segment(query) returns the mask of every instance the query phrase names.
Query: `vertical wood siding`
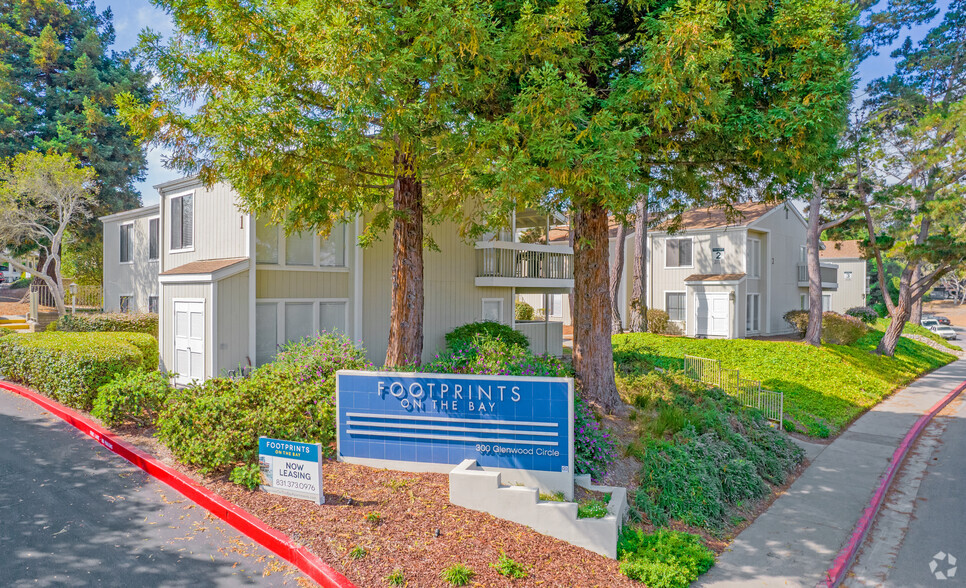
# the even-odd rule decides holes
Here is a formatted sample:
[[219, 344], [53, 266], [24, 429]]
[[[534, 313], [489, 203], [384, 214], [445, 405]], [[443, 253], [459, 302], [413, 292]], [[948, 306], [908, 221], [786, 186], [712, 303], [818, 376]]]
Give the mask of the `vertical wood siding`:
[[214, 375], [218, 375], [227, 370], [236, 369], [239, 365], [248, 366], [248, 334], [249, 330], [248, 293], [248, 271], [241, 273], [222, 280], [217, 283], [217, 305], [216, 361]]

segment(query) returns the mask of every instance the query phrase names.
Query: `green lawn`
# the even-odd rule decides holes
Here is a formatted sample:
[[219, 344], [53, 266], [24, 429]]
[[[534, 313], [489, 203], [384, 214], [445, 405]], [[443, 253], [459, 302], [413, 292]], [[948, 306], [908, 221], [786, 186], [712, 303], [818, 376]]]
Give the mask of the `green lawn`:
[[638, 333], [614, 336], [614, 352], [619, 371], [636, 371], [651, 365], [679, 369], [683, 367], [683, 356], [687, 354], [720, 360], [725, 368], [738, 369], [742, 377], [760, 380], [765, 388], [784, 392], [785, 419], [790, 419], [811, 435], [824, 436], [835, 433], [891, 392], [921, 374], [951, 362], [955, 357], [909, 339], [901, 338], [893, 358], [872, 354], [883, 332], [877, 330], [850, 346], [825, 345], [816, 348], [797, 342], [778, 342], [747, 340], [694, 339]]

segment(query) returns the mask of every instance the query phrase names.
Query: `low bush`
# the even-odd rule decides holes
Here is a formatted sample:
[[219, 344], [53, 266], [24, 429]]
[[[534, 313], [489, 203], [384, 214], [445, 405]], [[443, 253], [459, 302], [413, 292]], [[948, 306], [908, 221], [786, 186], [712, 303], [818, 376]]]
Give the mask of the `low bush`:
[[464, 586], [469, 584], [472, 580], [475, 574], [469, 567], [461, 563], [454, 563], [443, 570], [441, 574], [441, 578], [450, 585], [457, 586]]
[[838, 345], [851, 345], [870, 332], [871, 328], [858, 318], [851, 316], [847, 316], [832, 312], [824, 312], [822, 322], [822, 340], [827, 343]]
[[226, 471], [238, 465], [253, 463], [257, 457], [257, 442], [259, 435], [330, 446], [335, 436], [334, 372], [339, 369], [367, 369], [373, 367], [365, 360], [365, 352], [346, 338], [338, 335], [324, 335], [289, 344], [277, 355], [275, 361], [255, 369], [248, 378], [236, 380], [218, 378], [172, 392], [157, 421], [159, 439], [184, 463], [197, 466], [202, 472]]
[[490, 564], [497, 572], [505, 577], [513, 579], [518, 579], [527, 577], [528, 573], [525, 567], [507, 556], [506, 554], [501, 552], [500, 556], [495, 564]]
[[698, 536], [678, 531], [659, 530], [652, 534], [647, 534], [638, 529], [625, 527], [621, 534], [618, 544], [618, 556], [621, 572], [630, 578], [642, 582], [650, 588], [686, 588], [702, 574], [709, 570], [714, 563], [714, 553], [703, 544]]
[[798, 332], [799, 336], [805, 337], [804, 336], [807, 330], [809, 315], [808, 311], [804, 310], [794, 310], [786, 312], [783, 316], [783, 319]]
[[158, 337], [159, 318], [157, 314], [145, 313], [107, 313], [89, 314], [81, 313], [79, 314], [68, 314], [59, 318], [55, 325], [55, 330], [63, 332], [133, 332], [149, 334]]
[[577, 474], [589, 474], [593, 480], [599, 480], [606, 472], [607, 467], [616, 460], [616, 445], [609, 432], [603, 429], [595, 415], [589, 406], [578, 397], [575, 402], [574, 421], [574, 465]]
[[18, 279], [10, 284], [10, 290], [28, 288], [32, 284], [33, 280], [33, 276], [27, 276]]
[[471, 340], [460, 339], [457, 347], [448, 349], [439, 354], [431, 361], [415, 369], [419, 371], [431, 373], [450, 373], [467, 374], [563, 377], [571, 375], [569, 371], [560, 360], [550, 356], [536, 356], [527, 347], [506, 341], [502, 338], [477, 333]]
[[0, 337], [2, 337], [6, 335], [16, 334], [17, 332], [16, 330], [0, 327]]
[[525, 302], [520, 301], [515, 303], [515, 320], [520, 321], [526, 321], [533, 320], [535, 312], [533, 306]]
[[607, 507], [607, 503], [601, 500], [587, 500], [578, 504], [578, 518], [603, 518], [608, 515]]
[[861, 307], [853, 307], [846, 310], [845, 314], [859, 319], [864, 323], [869, 324], [875, 323], [875, 322], [879, 317], [878, 313], [870, 307], [863, 306]]
[[647, 309], [647, 315], [648, 331], [655, 334], [672, 335], [680, 335], [684, 333], [677, 324], [670, 321], [669, 315], [666, 311], [657, 309]]
[[[634, 506], [655, 525], [664, 526], [673, 518], [687, 524], [716, 530], [724, 527], [739, 502], [761, 498], [768, 493], [768, 483], [780, 485], [803, 458], [803, 451], [784, 434], [771, 428], [759, 411], [746, 409], [718, 390], [701, 388], [678, 373], [651, 373], [619, 379], [622, 393], [639, 411], [636, 417], [639, 440], [628, 449], [641, 461], [640, 486], [633, 498]], [[670, 425], [654, 426], [653, 422], [669, 412], [675, 415]]]
[[133, 423], [140, 426], [147, 426], [152, 424], [172, 389], [168, 375], [155, 370], [136, 369], [127, 373], [119, 374], [110, 382], [99, 387], [91, 413], [110, 427], [126, 423]]
[[509, 345], [514, 345], [529, 349], [529, 341], [525, 336], [508, 325], [494, 321], [483, 321], [463, 325], [446, 334], [445, 338], [448, 349], [461, 349], [473, 345], [479, 335], [499, 340]]
[[157, 341], [152, 336], [139, 333], [52, 333], [44, 333], [11, 335], [0, 338], [0, 373], [7, 379], [33, 387], [41, 393], [73, 408], [90, 410], [99, 388], [116, 377], [140, 368], [153, 371], [158, 365]]

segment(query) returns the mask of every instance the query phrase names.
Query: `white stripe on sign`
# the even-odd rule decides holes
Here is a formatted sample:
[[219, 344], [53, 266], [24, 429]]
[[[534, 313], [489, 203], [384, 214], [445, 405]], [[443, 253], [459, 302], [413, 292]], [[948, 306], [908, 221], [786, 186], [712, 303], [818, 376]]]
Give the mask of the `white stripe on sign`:
[[496, 439], [497, 440], [474, 437], [466, 437], [443, 435], [420, 434], [416, 433], [408, 434], [400, 434], [392, 432], [374, 431], [366, 431], [349, 429], [345, 432], [350, 435], [354, 434], [361, 435], [388, 437], [403, 439], [431, 439], [470, 442], [482, 442], [494, 444], [502, 443], [507, 444], [539, 445], [544, 446], [559, 446], [557, 442], [530, 440]]
[[478, 433], [511, 434], [520, 434], [538, 436], [547, 436], [558, 437], [559, 433], [555, 432], [541, 431], [531, 431], [508, 429], [481, 429], [457, 426], [428, 425], [424, 425], [412, 423], [382, 423], [354, 420], [347, 420], [347, 425], [353, 425], [366, 427], [399, 428], [426, 430], [454, 431]]
[[408, 415], [393, 415], [347, 412], [346, 416], [350, 418], [354, 417], [404, 420], [419, 420], [441, 422], [471, 423], [493, 425], [515, 425], [528, 426], [559, 427], [559, 423], [495, 420], [470, 419], [460, 418], [438, 417]]

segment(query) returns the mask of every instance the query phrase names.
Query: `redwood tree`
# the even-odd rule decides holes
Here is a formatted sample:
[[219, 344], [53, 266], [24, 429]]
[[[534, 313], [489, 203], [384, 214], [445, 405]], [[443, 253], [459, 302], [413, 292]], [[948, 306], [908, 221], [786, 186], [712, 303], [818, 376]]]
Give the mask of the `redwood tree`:
[[312, 0], [292, 3], [228, 1], [202, 4], [172, 0], [154, 0], [173, 17], [176, 33], [167, 44], [156, 33], [143, 33], [139, 50], [160, 79], [155, 101], [144, 108], [131, 98], [120, 101], [127, 122], [147, 139], [168, 147], [172, 153], [169, 163], [185, 173], [200, 173], [205, 182], [228, 181], [249, 209], [271, 216], [289, 231], [315, 230], [325, 234], [335, 222], [365, 213], [368, 225], [360, 243], [366, 246], [391, 227], [393, 242], [391, 322], [386, 366], [419, 363], [423, 342], [423, 246], [432, 241], [424, 231], [424, 219], [462, 218], [463, 202], [469, 198], [464, 179], [474, 157], [474, 118], [467, 115], [467, 107], [488, 92], [499, 53], [492, 44], [494, 24], [488, 3], [465, 0], [406, 0], [397, 2]]

